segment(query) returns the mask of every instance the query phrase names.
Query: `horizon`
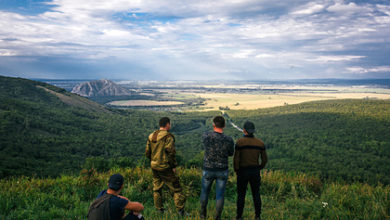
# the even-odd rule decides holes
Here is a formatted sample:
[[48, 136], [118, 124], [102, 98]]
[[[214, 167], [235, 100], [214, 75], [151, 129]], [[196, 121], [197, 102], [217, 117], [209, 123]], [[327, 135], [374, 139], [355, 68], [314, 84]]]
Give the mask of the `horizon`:
[[[245, 79], [223, 79], [221, 78], [219, 82], [215, 82], [215, 80], [211, 79], [201, 79], [195, 80], [191, 79], [187, 79], [179, 80], [181, 79], [161, 80], [143, 80], [119, 78], [107, 78], [92, 78], [88, 79], [76, 78], [67, 78], [69, 79], [61, 78], [26, 78], [26, 79], [38, 81], [46, 80], [59, 81], [72, 81], [70, 80], [79, 81], [89, 81], [104, 80], [117, 81], [115, 82], [122, 81], [141, 81], [150, 82], [154, 81], [159, 82], [176, 82], [180, 81], [187, 82], [210, 82], [221, 83], [229, 81], [230, 82], [257, 82], [261, 81], [270, 82], [285, 82], [302, 81], [300, 82], [309, 81], [324, 81], [331, 80], [338, 81], [336, 80], [345, 81], [368, 81], [372, 80], [377, 81], [381, 80], [390, 81], [390, 78], [359, 78], [355, 79], [343, 78], [319, 78], [285, 79], [255, 79], [251, 80]], [[14, 77], [12, 76], [5, 76], [8, 77]], [[22, 76], [18, 78], [23, 78]], [[19, 76], [14, 76], [17, 77]]]
[[242, 0], [234, 1], [220, 0], [212, 2], [204, 1], [172, 2], [168, 0], [131, 2], [124, 0], [105, 1], [105, 0], [80, 2], [75, 0], [22, 0], [18, 1], [0, 1], [0, 74], [12, 77], [54, 79], [99, 79], [103, 78], [120, 79], [171, 81], [193, 80], [276, 80], [335, 79], [390, 79], [390, 2], [382, 0], [332, 0], [300, 1]]

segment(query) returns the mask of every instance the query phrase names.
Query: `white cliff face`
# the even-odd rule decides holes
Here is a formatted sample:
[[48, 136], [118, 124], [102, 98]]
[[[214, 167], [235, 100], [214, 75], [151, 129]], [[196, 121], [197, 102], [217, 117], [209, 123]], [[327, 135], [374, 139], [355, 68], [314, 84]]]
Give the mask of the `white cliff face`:
[[81, 96], [87, 97], [102, 96], [118, 96], [131, 95], [132, 93], [131, 91], [125, 88], [120, 86], [109, 80], [105, 79], [101, 80], [97, 80], [83, 83], [74, 87], [71, 93], [75, 93]]

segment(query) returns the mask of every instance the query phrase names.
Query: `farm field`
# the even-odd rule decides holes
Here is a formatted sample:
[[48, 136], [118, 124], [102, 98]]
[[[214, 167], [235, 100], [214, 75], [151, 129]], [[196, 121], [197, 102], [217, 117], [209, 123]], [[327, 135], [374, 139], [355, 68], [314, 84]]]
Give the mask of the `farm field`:
[[244, 110], [275, 107], [290, 104], [297, 104], [305, 102], [314, 101], [337, 99], [390, 99], [390, 94], [367, 93], [359, 92], [356, 93], [350, 92], [345, 93], [341, 92], [292, 92], [290, 93], [269, 94], [253, 93], [194, 93], [188, 94], [206, 99], [203, 107], [199, 110], [217, 110], [221, 107], [227, 107], [233, 110]]
[[146, 100], [126, 100], [122, 101], [115, 101], [107, 103], [107, 105], [122, 106], [122, 107], [129, 106], [164, 106], [179, 105], [184, 104], [183, 102], [175, 101], [164, 101]]

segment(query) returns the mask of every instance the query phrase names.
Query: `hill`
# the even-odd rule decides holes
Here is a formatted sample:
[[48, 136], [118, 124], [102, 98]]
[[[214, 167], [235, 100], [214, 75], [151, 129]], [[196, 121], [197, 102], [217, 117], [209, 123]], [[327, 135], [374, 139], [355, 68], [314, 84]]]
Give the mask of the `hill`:
[[127, 89], [118, 85], [111, 81], [106, 79], [101, 79], [103, 80], [98, 80], [87, 82], [82, 83], [76, 86], [72, 89], [72, 93], [74, 93], [84, 97], [111, 96], [125, 96], [132, 95], [134, 92]]
[[[179, 163], [186, 167], [202, 167], [202, 151], [201, 136], [204, 131], [211, 130], [211, 119], [221, 112], [188, 112], [184, 113], [110, 109], [77, 95], [69, 93], [64, 90], [47, 84], [24, 79], [0, 77], [0, 177], [24, 175], [31, 176], [57, 176], [63, 173], [78, 173], [82, 167], [94, 167], [103, 171], [115, 167], [131, 167], [142, 164], [146, 164], [143, 155], [147, 136], [154, 130], [160, 117], [167, 116], [172, 118], [172, 131], [175, 135]], [[323, 180], [341, 180], [349, 182], [363, 182], [373, 184], [390, 184], [390, 135], [390, 101], [368, 100], [339, 100], [331, 101], [312, 102], [267, 109], [247, 111], [226, 111], [231, 120], [241, 126], [245, 120], [252, 120], [257, 128], [256, 136], [263, 139], [268, 149], [269, 163], [266, 168], [273, 170], [299, 171], [318, 176]], [[243, 135], [228, 124], [224, 132], [236, 139]]]
[[[147, 136], [157, 127], [158, 119], [167, 114], [144, 111], [125, 111], [109, 109], [86, 98], [67, 92], [63, 89], [43, 83], [25, 79], [5, 77], [0, 76], [0, 177], [20, 175], [37, 176], [57, 176], [63, 173], [78, 173], [88, 157], [109, 158], [123, 165], [129, 166], [142, 160]], [[201, 135], [200, 127], [204, 127], [205, 120], [210, 117], [203, 113], [191, 114], [172, 113], [167, 115], [172, 117], [177, 128], [184, 128], [176, 131], [179, 135], [177, 147], [179, 152], [183, 149], [192, 149], [186, 153], [189, 157], [201, 151], [197, 141], [187, 141], [191, 138]], [[185, 132], [199, 130], [197, 134]]]
[[390, 128], [390, 101], [368, 100], [345, 100], [337, 101], [328, 101], [310, 102], [296, 105], [248, 111], [228, 111], [229, 115], [237, 125], [241, 125], [247, 120], [253, 121], [258, 129], [256, 135], [265, 141], [272, 162], [269, 164], [268, 168], [279, 170], [298, 171], [320, 175], [324, 179], [340, 179], [350, 181], [360, 181], [376, 184], [378, 180], [386, 184], [390, 184]]

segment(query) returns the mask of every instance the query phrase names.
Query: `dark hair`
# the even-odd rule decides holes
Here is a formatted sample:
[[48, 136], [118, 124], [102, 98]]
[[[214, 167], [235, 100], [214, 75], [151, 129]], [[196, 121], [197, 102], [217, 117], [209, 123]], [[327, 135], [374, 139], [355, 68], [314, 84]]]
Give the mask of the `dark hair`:
[[170, 119], [168, 117], [164, 117], [160, 119], [159, 124], [160, 127], [166, 127], [167, 124], [170, 123]]
[[213, 121], [214, 125], [218, 128], [224, 128], [225, 126], [225, 119], [221, 116], [217, 116], [215, 117], [214, 117]]

